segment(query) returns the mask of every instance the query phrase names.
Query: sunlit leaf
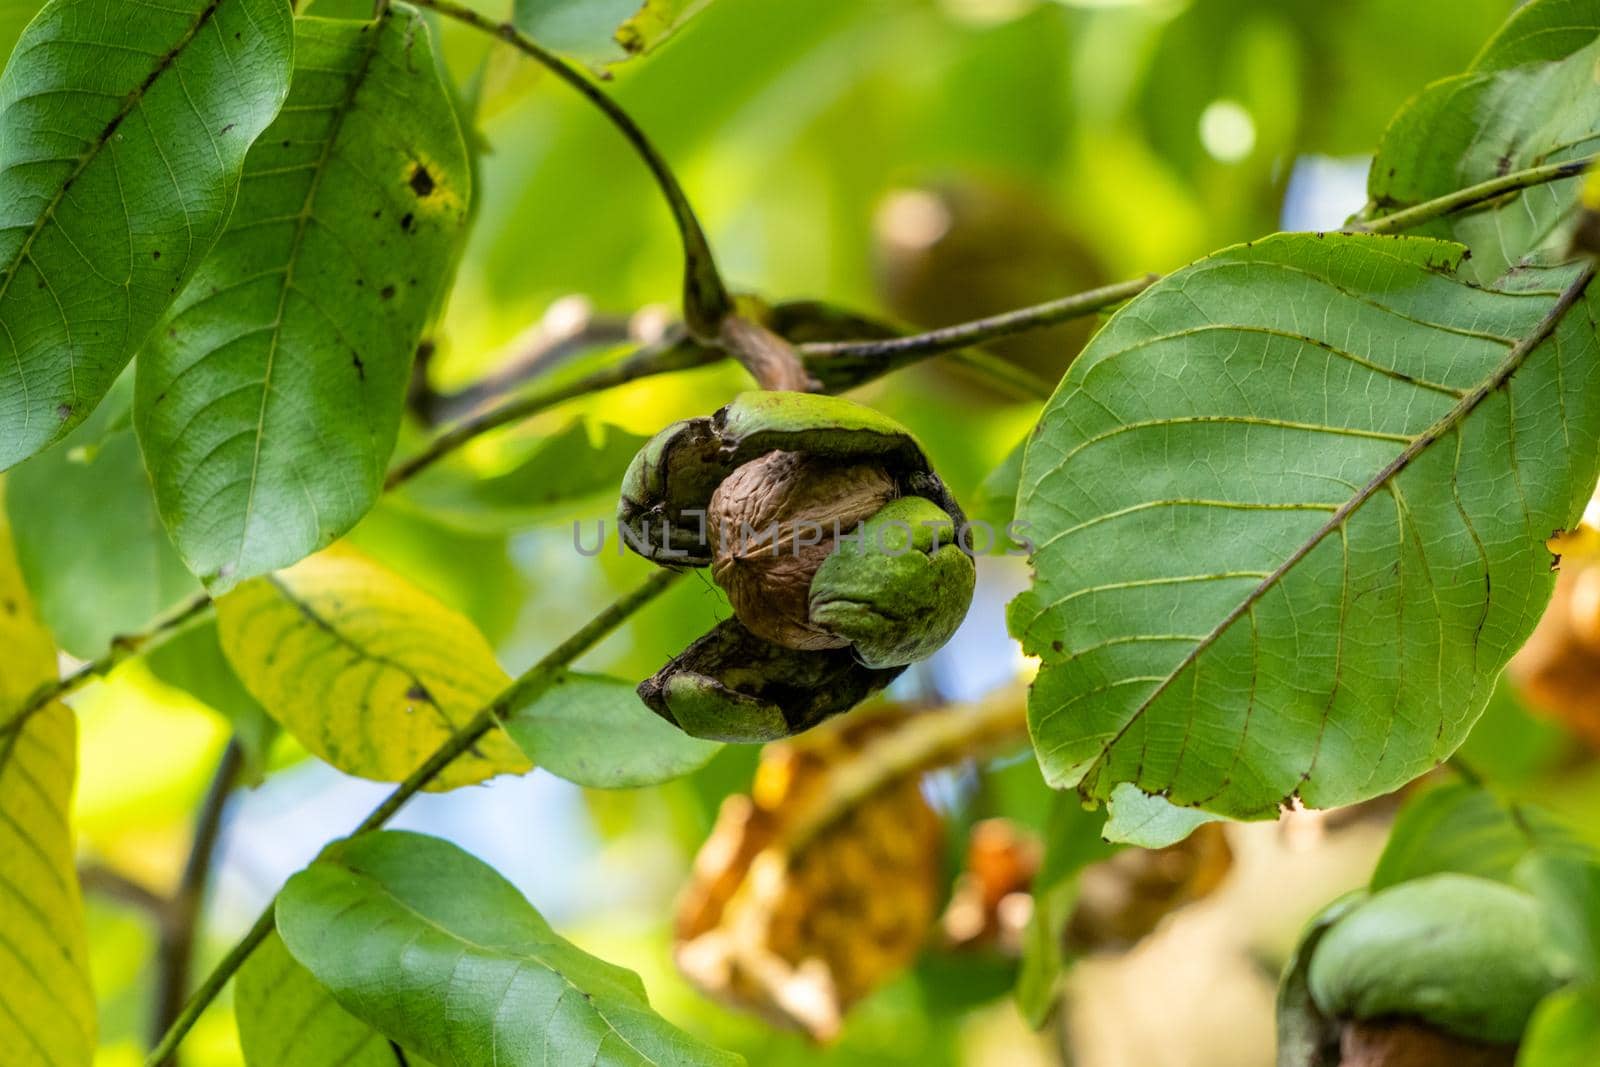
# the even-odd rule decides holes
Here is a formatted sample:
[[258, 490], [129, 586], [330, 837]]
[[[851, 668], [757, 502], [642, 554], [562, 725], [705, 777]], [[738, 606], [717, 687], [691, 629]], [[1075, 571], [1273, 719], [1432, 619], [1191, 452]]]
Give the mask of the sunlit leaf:
[[1529, 1024], [1516, 1060], [1517, 1067], [1589, 1067], [1594, 1062], [1595, 1050], [1600, 1047], [1600, 986], [1591, 985], [1558, 990], [1541, 1002]]
[[3, 0], [0, 4], [0, 64], [9, 57], [23, 30], [31, 19], [44, 7], [45, 0]]
[[134, 632], [201, 588], [180, 560], [159, 518], [138, 445], [127, 418], [130, 391], [119, 385], [90, 419], [61, 442], [8, 474], [6, 500], [20, 563], [46, 625], [64, 650], [86, 660], [102, 654], [117, 635]]
[[1444, 872], [1454, 872], [1508, 881], [1523, 858], [1536, 849], [1569, 850], [1578, 847], [1576, 837], [1542, 809], [1497, 797], [1487, 790], [1458, 783], [1432, 789], [1409, 801], [1397, 819], [1370, 881], [1373, 891], [1407, 880]]
[[[1594, 5], [1562, 0], [1535, 0], [1517, 13], [1467, 73], [1431, 85], [1399, 114], [1386, 132], [1370, 173], [1369, 193], [1379, 215], [1521, 169], [1580, 158], [1600, 150], [1600, 85], [1592, 75], [1600, 56], [1600, 23]], [[1574, 177], [1492, 200], [1479, 208], [1448, 217], [1417, 231], [1461, 241], [1474, 251], [1466, 270], [1476, 280], [1489, 281], [1525, 258], [1557, 250], [1566, 241], [1565, 224], [1576, 208], [1581, 178]]]
[[1460, 248], [1424, 239], [1286, 235], [1225, 251], [1169, 276], [1118, 313], [1075, 364], [1050, 403], [1025, 459], [1019, 510], [1036, 544], [1034, 588], [1012, 604], [1012, 630], [1043, 663], [1030, 703], [1031, 734], [1048, 781], [1102, 798], [1125, 782], [1177, 804], [1236, 817], [1269, 818], [1295, 795], [1312, 807], [1332, 807], [1391, 791], [1451, 754], [1481, 712], [1505, 661], [1532, 629], [1551, 592], [1549, 533], [1573, 525], [1595, 481], [1600, 427], [1600, 362], [1587, 308], [1566, 313], [1559, 297], [1578, 269], [1526, 271], [1506, 290], [1472, 288], [1452, 274]]
[[20, 1067], [88, 1067], [95, 1054], [96, 1014], [88, 966], [88, 952], [69, 813], [77, 760], [75, 717], [65, 705], [55, 701], [19, 723], [13, 712], [36, 687], [57, 677], [54, 651], [22, 587], [5, 523], [0, 519], [0, 690], [0, 911], [5, 915], [0, 947], [0, 1044], [5, 1062]]
[[296, 22], [296, 75], [285, 110], [247, 158], [239, 203], [227, 230], [138, 362], [135, 418], [164, 519], [187, 565], [218, 593], [245, 579], [294, 562], [349, 530], [374, 503], [395, 441], [409, 369], [422, 330], [452, 264], [466, 214], [471, 184], [462, 137], [434, 63], [426, 24], [414, 10], [397, 3], [378, 24], [305, 18]]
[[570, 673], [562, 674], [530, 704], [515, 707], [504, 726], [509, 736], [536, 765], [567, 780], [595, 788], [627, 788], [656, 784], [686, 775], [709, 761], [724, 746], [689, 736], [648, 709], [636, 694], [634, 683], [604, 676]]
[[157, 6], [96, 0], [55, 0], [28, 26], [0, 80], [0, 312], [5, 351], [0, 358], [0, 468], [10, 467], [65, 434], [94, 408], [216, 241], [235, 198], [245, 152], [277, 112], [287, 90], [291, 49], [290, 14], [282, 0], [180, 0]]
[[1144, 848], [1163, 848], [1184, 840], [1198, 827], [1219, 817], [1205, 811], [1175, 806], [1161, 797], [1146, 794], [1132, 784], [1123, 783], [1114, 788], [1107, 804], [1108, 817], [1104, 832], [1107, 841], [1134, 845]]
[[277, 902], [277, 928], [293, 956], [321, 982], [347, 1011], [444, 1067], [478, 1067], [489, 1062], [514, 1067], [551, 1064], [729, 1066], [743, 1060], [700, 1044], [652, 1012], [638, 976], [585, 954], [558, 936], [513, 886], [484, 863], [442, 840], [410, 833], [382, 832], [345, 841], [288, 881]]
[[[335, 547], [277, 574], [251, 580], [216, 602], [222, 647], [246, 688], [306, 749], [347, 773], [388, 782], [402, 779], [510, 682], [487, 643], [471, 623], [397, 575], [349, 549]], [[524, 772], [530, 764], [508, 737], [496, 730], [439, 775], [431, 787], [445, 790], [502, 773]]]
[[514, 24], [547, 48], [566, 52], [596, 63], [612, 63], [652, 50], [711, 0], [514, 0]]
[[234, 1010], [246, 1067], [425, 1067], [420, 1059], [407, 1054], [367, 1024], [346, 1012], [320, 983], [290, 955], [279, 935], [274, 932], [252, 953], [237, 975]]

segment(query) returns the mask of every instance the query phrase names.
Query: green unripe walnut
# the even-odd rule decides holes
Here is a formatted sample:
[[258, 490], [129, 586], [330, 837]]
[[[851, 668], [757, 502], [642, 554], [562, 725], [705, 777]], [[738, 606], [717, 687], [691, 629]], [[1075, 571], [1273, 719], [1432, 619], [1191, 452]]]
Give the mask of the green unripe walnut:
[[641, 696], [654, 710], [692, 734], [726, 740], [766, 741], [806, 728], [848, 709], [950, 640], [969, 608], [976, 578], [973, 560], [956, 544], [965, 517], [907, 430], [873, 410], [835, 397], [787, 392], [744, 393], [714, 415], [671, 425], [639, 451], [625, 477], [617, 516], [626, 544], [661, 566], [710, 567], [713, 578], [728, 594], [735, 617], [698, 641], [639, 688]]
[[1537, 1002], [1561, 983], [1547, 951], [1540, 907], [1534, 896], [1493, 880], [1451, 873], [1415, 879], [1382, 890], [1352, 908], [1323, 935], [1312, 956], [1306, 977], [1311, 997], [1324, 1015], [1341, 1020], [1414, 1020], [1453, 1036], [1504, 1045], [1518, 1042]]

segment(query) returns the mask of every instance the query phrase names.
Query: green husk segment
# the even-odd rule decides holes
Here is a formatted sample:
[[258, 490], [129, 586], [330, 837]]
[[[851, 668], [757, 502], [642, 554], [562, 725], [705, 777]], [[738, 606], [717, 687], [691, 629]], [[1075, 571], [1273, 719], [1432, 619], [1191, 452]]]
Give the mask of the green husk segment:
[[903, 666], [930, 657], [954, 635], [971, 603], [976, 577], [974, 562], [954, 541], [957, 532], [949, 514], [922, 497], [903, 497], [885, 506], [863, 526], [859, 538], [844, 543], [823, 563], [812, 580], [809, 605], [812, 621], [850, 642], [862, 663], [875, 668]]
[[849, 649], [797, 652], [760, 639], [735, 619], [728, 619], [696, 641], [638, 688], [639, 697], [655, 712], [694, 737], [736, 743], [762, 743], [798, 733], [849, 709], [890, 683], [904, 668], [875, 670], [859, 663]]
[[666, 428], [642, 448], [624, 475], [618, 513], [618, 524], [633, 536], [629, 546], [661, 566], [709, 566], [712, 556], [697, 513], [705, 511], [719, 482], [743, 464], [775, 450], [804, 452], [844, 462], [875, 461], [883, 463], [905, 494], [928, 497], [959, 524], [965, 521], [959, 506], [932, 469], [920, 446], [906, 428], [868, 407], [837, 397], [789, 392], [746, 392], [710, 417], [681, 421]]
[[1323, 935], [1310, 963], [1306, 981], [1316, 1007], [1328, 1017], [1361, 1020], [1411, 1018], [1459, 1037], [1491, 1043], [1517, 1042], [1538, 1002], [1562, 982], [1544, 951], [1540, 908], [1534, 896], [1493, 880], [1450, 873], [1407, 881], [1375, 894], [1354, 908]]

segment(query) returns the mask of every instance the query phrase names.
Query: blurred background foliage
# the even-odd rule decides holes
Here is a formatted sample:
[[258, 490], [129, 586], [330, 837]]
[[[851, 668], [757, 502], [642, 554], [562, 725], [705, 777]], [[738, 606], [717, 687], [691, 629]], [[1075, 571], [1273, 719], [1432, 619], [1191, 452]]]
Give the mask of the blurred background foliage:
[[[910, 325], [938, 326], [1157, 270], [1277, 229], [1333, 227], [1362, 205], [1365, 162], [1391, 114], [1428, 81], [1462, 69], [1514, 5], [1496, 0], [714, 0], [656, 53], [614, 68], [609, 87], [679, 170], [733, 285], [771, 301], [815, 298]], [[714, 1005], [678, 977], [671, 960], [672, 903], [726, 796], [749, 789], [757, 753], [730, 747], [691, 778], [640, 792], [588, 793], [541, 773], [414, 801], [396, 825], [446, 836], [496, 866], [581, 947], [642, 973], [657, 1008], [683, 1026], [760, 1064], [1053, 1064], [1072, 1046], [1090, 1064], [1269, 1064], [1272, 986], [1299, 927], [1313, 911], [1369, 874], [1387, 812], [1237, 831], [1230, 882], [1123, 958], [1096, 957], [1076, 968], [1070, 1009], [1041, 1034], [1028, 1030], [1008, 997], [1017, 966], [1002, 953], [937, 950], [862, 1002], [827, 1049]], [[478, 123], [477, 221], [426, 369], [429, 391], [446, 395], [529, 361], [553, 376], [614, 355], [668, 321], [680, 273], [677, 240], [653, 187], [623, 142], [572, 92], [467, 28], [436, 25], [451, 74]], [[613, 549], [574, 566], [573, 521], [591, 541], [635, 438], [718, 406], [744, 385], [740, 371], [723, 365], [637, 383], [552, 412], [485, 441], [379, 506], [350, 539], [478, 623], [510, 670], [521, 669], [645, 570]], [[202, 941], [202, 968], [227, 947], [279, 884], [385, 791], [306, 760], [216, 665], [215, 636], [202, 630], [177, 654], [131, 664], [76, 698], [83, 748], [77, 822], [84, 861], [161, 889], [175, 882], [187, 848], [190, 818], [231, 731], [243, 737], [255, 786], [233, 801]], [[969, 499], [1030, 425], [1038, 405], [995, 391], [948, 365], [924, 365], [869, 386], [860, 397], [911, 426], [959, 496]], [[1462, 755], [1481, 775], [1600, 834], [1600, 774], [1578, 728], [1528, 710], [1516, 686], [1504, 686]], [[154, 934], [137, 910], [91, 888], [90, 929], [107, 1067], [140, 1063], [148, 1024]], [[1026, 581], [1018, 559], [986, 560], [974, 615], [950, 649], [900, 683], [904, 699], [973, 699], [1014, 679], [1023, 666], [1003, 627], [1002, 606]], [[967, 849], [966, 827], [996, 816], [1042, 831], [1052, 802], [1029, 757], [939, 774], [924, 791], [946, 822], [946, 891]], [[710, 582], [691, 578], [606, 642], [585, 665], [640, 678], [727, 611]], [[1054, 382], [1093, 325], [1074, 324], [996, 347]], [[192, 1067], [241, 1063], [229, 1011], [212, 1010], [185, 1049]], [[499, 506], [448, 507], [466, 474], [508, 476]], [[592, 479], [586, 501], [541, 506], [534, 486], [557, 471]], [[0, 0], [0, 43], [7, 47], [38, 3]], [[1581, 688], [1564, 712], [1594, 739], [1600, 699]], [[309, 14], [363, 15], [371, 0], [307, 0]], [[472, 0], [484, 13], [504, 18], [511, 0]], [[428, 433], [419, 422], [401, 440], [404, 455]]]

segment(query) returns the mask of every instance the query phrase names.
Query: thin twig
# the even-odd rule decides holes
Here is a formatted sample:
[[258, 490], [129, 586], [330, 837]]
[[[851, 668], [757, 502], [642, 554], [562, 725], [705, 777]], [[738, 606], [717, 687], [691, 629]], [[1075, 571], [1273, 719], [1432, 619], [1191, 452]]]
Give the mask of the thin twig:
[[163, 924], [169, 905], [167, 898], [119, 871], [99, 863], [85, 863], [78, 868], [78, 879], [82, 891], [121, 902], [144, 912], [154, 923]]
[[874, 358], [889, 359], [910, 355], [925, 357], [963, 348], [1092, 314], [1130, 299], [1157, 281], [1160, 275], [1148, 274], [1141, 278], [1114, 284], [969, 322], [912, 335], [878, 340], [810, 343], [800, 346], [800, 351], [810, 360]]
[[391, 469], [386, 479], [385, 490], [391, 490], [405, 483], [441, 459], [489, 431], [523, 420], [567, 401], [654, 375], [713, 364], [726, 358], [723, 352], [681, 339], [674, 343], [648, 346], [618, 362], [568, 382], [545, 386], [468, 418], [438, 435], [421, 451]]
[[[190, 852], [176, 890], [169, 902], [161, 925], [158, 949], [158, 983], [152, 1020], [152, 1041], [159, 1040], [181, 1012], [188, 991], [196, 938], [220, 832], [224, 808], [238, 782], [244, 763], [244, 750], [236, 736], [226, 745], [196, 820]], [[177, 1054], [175, 1049], [159, 1067], [177, 1067]]]
[[503, 40], [556, 75], [597, 107], [626, 139], [651, 172], [667, 202], [681, 235], [685, 260], [683, 309], [686, 323], [694, 336], [711, 344], [717, 338], [720, 323], [733, 310], [733, 302], [722, 281], [706, 236], [675, 174], [638, 125], [611, 97], [582, 75], [578, 70], [528, 37], [511, 22], [498, 22], [454, 0], [413, 0], [416, 4]]
[[[678, 572], [662, 570], [609, 606], [514, 681], [447, 740], [358, 825], [353, 835], [379, 829], [448, 765], [509, 715], [553, 685], [563, 669], [683, 576]], [[162, 1067], [201, 1015], [255, 949], [274, 929], [274, 905], [270, 903], [245, 935], [206, 978], [176, 1016], [146, 1060], [146, 1067]]]
[[206, 594], [197, 594], [140, 631], [115, 638], [107, 652], [64, 676], [42, 685], [31, 694], [10, 720], [0, 727], [0, 738], [19, 729], [28, 718], [54, 701], [75, 691], [94, 678], [105, 675], [125, 661], [158, 646], [188, 623], [203, 616], [211, 607], [211, 599]]
[[1599, 159], [1600, 155], [1590, 155], [1582, 158], [1516, 171], [1374, 219], [1352, 222], [1344, 228], [1346, 232], [1384, 234], [1410, 229], [1448, 215], [1465, 211], [1514, 192], [1580, 175]]

